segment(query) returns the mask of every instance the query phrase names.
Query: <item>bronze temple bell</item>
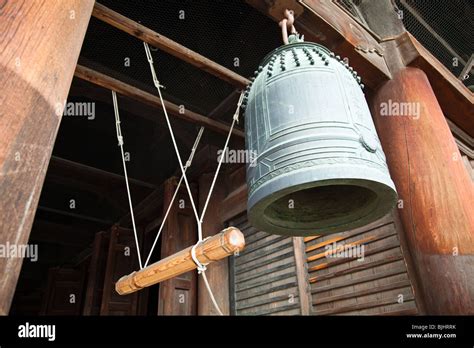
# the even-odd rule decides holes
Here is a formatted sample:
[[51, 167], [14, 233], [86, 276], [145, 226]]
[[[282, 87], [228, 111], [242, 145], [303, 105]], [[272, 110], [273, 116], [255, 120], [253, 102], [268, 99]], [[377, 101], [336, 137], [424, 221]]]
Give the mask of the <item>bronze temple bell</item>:
[[390, 177], [385, 158], [370, 112], [362, 91], [361, 79], [351, 67], [323, 46], [300, 40], [292, 34], [290, 43], [280, 47], [268, 54], [259, 67], [254, 80], [245, 93], [242, 106], [245, 112], [246, 147], [250, 154], [255, 154], [252, 162], [247, 164], [248, 210], [249, 221], [255, 227], [269, 233], [294, 236], [321, 235], [344, 231], [365, 225], [383, 216], [393, 208], [397, 199], [396, 189]]

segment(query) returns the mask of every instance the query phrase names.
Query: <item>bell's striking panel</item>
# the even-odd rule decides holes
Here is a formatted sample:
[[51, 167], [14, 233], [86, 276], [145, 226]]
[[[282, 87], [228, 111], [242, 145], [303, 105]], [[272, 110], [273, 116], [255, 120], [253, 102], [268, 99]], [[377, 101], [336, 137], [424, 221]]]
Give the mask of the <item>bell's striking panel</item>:
[[256, 72], [256, 77], [245, 93], [242, 107], [245, 111], [246, 145], [248, 152], [258, 154], [247, 166], [248, 202], [249, 221], [257, 228], [270, 233], [289, 235], [319, 235], [343, 231], [364, 225], [386, 214], [395, 204], [397, 197], [395, 187], [390, 177], [383, 152], [362, 89], [360, 78], [354, 70], [321, 45], [305, 42], [294, 42], [277, 49], [266, 57]]

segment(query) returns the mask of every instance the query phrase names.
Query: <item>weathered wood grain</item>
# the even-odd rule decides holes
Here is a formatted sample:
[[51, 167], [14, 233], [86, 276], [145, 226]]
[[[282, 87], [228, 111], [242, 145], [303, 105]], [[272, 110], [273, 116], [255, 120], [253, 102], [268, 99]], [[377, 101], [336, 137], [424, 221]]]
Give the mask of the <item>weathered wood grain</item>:
[[[93, 7], [94, 0], [34, 1], [2, 1], [0, 15], [0, 85], [2, 89], [0, 96], [0, 192], [0, 204], [0, 243], [23, 244], [27, 243], [35, 211], [46, 172], [47, 167], [78, 57]], [[7, 315], [9, 310], [22, 262], [22, 258], [0, 258], [0, 272], [3, 276], [0, 286], [0, 314]]]
[[241, 88], [246, 86], [250, 81], [234, 72], [195, 52], [148, 28], [110, 9], [103, 5], [96, 3], [93, 12], [93, 16], [102, 21], [137, 38], [174, 56], [233, 85]]
[[[417, 68], [407, 67], [397, 72], [392, 80], [383, 85], [374, 96], [371, 103], [375, 123], [385, 152], [392, 177], [396, 185], [400, 199], [403, 200], [403, 208], [398, 210], [416, 271], [425, 300], [428, 314], [474, 314], [474, 213], [474, 187], [463, 163], [461, 156], [436, 98], [425, 73]], [[401, 116], [381, 116], [381, 105], [389, 100], [393, 103], [414, 103], [420, 107], [420, 114], [415, 118], [409, 115]]]

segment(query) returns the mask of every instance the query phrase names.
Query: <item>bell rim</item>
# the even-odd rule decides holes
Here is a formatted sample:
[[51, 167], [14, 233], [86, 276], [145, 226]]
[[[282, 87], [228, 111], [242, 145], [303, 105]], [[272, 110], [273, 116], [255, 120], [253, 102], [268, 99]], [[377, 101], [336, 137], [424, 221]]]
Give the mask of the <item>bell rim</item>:
[[[293, 236], [324, 235], [346, 231], [366, 225], [382, 217], [391, 211], [396, 204], [398, 197], [395, 187], [391, 179], [382, 174], [372, 173], [374, 169], [363, 168], [364, 176], [351, 175], [324, 179], [311, 179], [299, 182], [289, 187], [279, 189], [257, 200], [255, 199], [253, 194], [248, 197], [248, 201], [247, 210], [250, 223], [256, 228], [274, 234]], [[370, 203], [375, 207], [366, 214], [360, 216], [356, 219], [337, 225], [321, 227], [295, 228], [287, 228], [272, 224], [265, 217], [264, 210], [279, 199], [292, 193], [311, 188], [315, 188], [329, 185], [356, 186], [367, 189], [375, 193], [377, 197], [375, 201]], [[385, 180], [381, 179], [383, 176]]]

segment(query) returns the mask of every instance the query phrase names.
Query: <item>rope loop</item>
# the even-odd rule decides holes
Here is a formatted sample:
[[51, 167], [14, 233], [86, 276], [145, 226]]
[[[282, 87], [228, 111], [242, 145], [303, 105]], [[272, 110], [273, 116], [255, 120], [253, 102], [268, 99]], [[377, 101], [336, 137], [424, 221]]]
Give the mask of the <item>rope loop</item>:
[[125, 156], [123, 146], [124, 143], [120, 124], [121, 124], [117, 99], [116, 92], [112, 89], [112, 95], [116, 125], [116, 131], [118, 142], [120, 148], [122, 160], [128, 199], [129, 203], [130, 213], [134, 235], [135, 243], [139, 265], [142, 270], [144, 265], [142, 264], [140, 247], [138, 239], [137, 229], [136, 228], [133, 207], [131, 194], [130, 190], [128, 177]]
[[239, 123], [240, 108], [242, 104], [244, 96], [244, 93], [241, 92], [240, 96], [238, 101], [236, 110], [233, 116], [233, 121], [237, 121], [235, 122]]
[[[149, 46], [146, 42], [143, 42], [144, 44], [145, 49], [148, 62], [149, 62], [150, 66], [153, 66], [154, 63], [153, 60]], [[162, 85], [161, 85], [157, 77], [156, 73], [154, 69], [151, 70], [151, 71], [153, 82], [156, 88], [166, 88]]]
[[193, 246], [191, 250], [191, 255], [192, 259], [196, 265], [197, 267], [198, 274], [204, 273], [207, 269], [207, 267], [205, 267], [209, 264], [202, 264], [198, 259], [196, 255], [196, 247], [200, 244], [210, 238], [208, 237], [203, 240], [199, 241], [195, 244]]

